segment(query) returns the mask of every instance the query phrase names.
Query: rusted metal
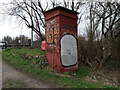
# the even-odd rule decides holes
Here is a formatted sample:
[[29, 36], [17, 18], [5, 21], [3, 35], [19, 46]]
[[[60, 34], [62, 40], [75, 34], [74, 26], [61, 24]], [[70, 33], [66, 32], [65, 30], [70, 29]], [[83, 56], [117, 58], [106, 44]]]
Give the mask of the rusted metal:
[[65, 8], [59, 6], [44, 13], [45, 17], [46, 24], [45, 30], [46, 28], [46, 55], [48, 62], [51, 67], [52, 68], [58, 72], [64, 72], [73, 71], [77, 69], [78, 67], [78, 60], [77, 43], [77, 12], [75, 12]]

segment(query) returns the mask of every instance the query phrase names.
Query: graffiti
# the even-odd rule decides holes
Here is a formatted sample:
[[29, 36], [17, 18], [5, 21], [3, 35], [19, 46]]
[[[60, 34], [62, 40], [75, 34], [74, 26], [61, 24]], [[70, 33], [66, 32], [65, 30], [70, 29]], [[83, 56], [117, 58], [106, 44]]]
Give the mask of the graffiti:
[[48, 47], [47, 52], [54, 53], [54, 49], [50, 48], [49, 49]]
[[55, 27], [54, 32], [54, 43], [58, 43], [57, 42], [58, 31]]
[[66, 9], [61, 7], [57, 7], [56, 9], [51, 10], [48, 12], [44, 13], [45, 15], [45, 27], [46, 33], [45, 31], [46, 37], [46, 56], [48, 60], [49, 64], [52, 68], [53, 69], [58, 72], [64, 72], [73, 71], [77, 69], [78, 64], [77, 59], [78, 59], [77, 52], [77, 37], [76, 39], [77, 35], [77, 22], [76, 18], [77, 16], [77, 12], [76, 14], [71, 12], [69, 13], [70, 10], [66, 10]]
[[58, 27], [59, 23], [58, 25], [58, 18], [54, 18], [56, 19], [53, 19], [49, 21], [46, 22], [46, 26], [47, 28]]
[[58, 35], [58, 30], [55, 28], [51, 28], [53, 29], [47, 29], [46, 32], [46, 42], [49, 43], [57, 43]]
[[61, 56], [61, 61], [63, 66], [68, 66], [75, 65], [77, 62], [78, 57], [77, 54], [77, 41], [75, 37], [75, 36], [68, 34], [64, 35], [63, 35], [60, 42], [61, 46], [60, 48]]
[[57, 18], [55, 18], [46, 22], [46, 42], [48, 43], [52, 43], [50, 44], [55, 43], [53, 44], [57, 43], [58, 39], [57, 41], [58, 37], [58, 32], [59, 34], [58, 29], [59, 26], [58, 21], [60, 19]]
[[52, 20], [51, 19], [50, 24], [54, 24], [57, 23], [57, 18], [56, 18]]
[[49, 43], [53, 43], [53, 30], [51, 29], [50, 31], [49, 28], [46, 32], [46, 42]]
[[77, 27], [75, 26], [68, 25], [62, 24], [62, 29], [66, 29], [77, 30]]

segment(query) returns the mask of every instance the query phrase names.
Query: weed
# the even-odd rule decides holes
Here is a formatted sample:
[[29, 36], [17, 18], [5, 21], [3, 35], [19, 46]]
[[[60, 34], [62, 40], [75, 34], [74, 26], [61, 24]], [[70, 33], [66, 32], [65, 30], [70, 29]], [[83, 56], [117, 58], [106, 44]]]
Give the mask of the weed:
[[[19, 53], [26, 53], [38, 55], [44, 55], [45, 53], [45, 52], [35, 49], [24, 49], [26, 50], [22, 49], [13, 49], [11, 50], [3, 50], [3, 58], [9, 62], [15, 67], [33, 76], [34, 77], [35, 77], [44, 81], [45, 82], [47, 82], [54, 83], [58, 85], [58, 87], [62, 87], [77, 88], [111, 88], [112, 86], [100, 84], [100, 83], [89, 82], [85, 80], [81, 77], [87, 77], [85, 76], [91, 75], [92, 71], [91, 69], [87, 68], [80, 68], [77, 70], [73, 72], [67, 72], [63, 74], [67, 75], [76, 76], [74, 77], [65, 77], [59, 76], [54, 73], [49, 73], [53, 70], [51, 70], [48, 65], [43, 69], [41, 69], [37, 66], [36, 65], [36, 64], [31, 63], [31, 61], [24, 59], [19, 56]], [[75, 77], [80, 77], [79, 79]]]

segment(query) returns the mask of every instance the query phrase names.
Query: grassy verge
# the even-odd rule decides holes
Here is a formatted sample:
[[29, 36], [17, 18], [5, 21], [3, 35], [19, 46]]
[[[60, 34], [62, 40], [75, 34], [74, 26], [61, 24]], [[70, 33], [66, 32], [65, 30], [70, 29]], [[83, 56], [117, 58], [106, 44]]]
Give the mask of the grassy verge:
[[[13, 65], [15, 67], [33, 76], [46, 82], [55, 83], [56, 83], [58, 87], [62, 87], [63, 89], [63, 87], [76, 88], [116, 88], [113, 86], [100, 84], [100, 83], [89, 82], [83, 79], [83, 77], [90, 75], [91, 75], [92, 72], [93, 71], [87, 68], [80, 68], [76, 71], [71, 73], [63, 73], [69, 75], [70, 74], [74, 76], [74, 77], [65, 77], [59, 76], [54, 73], [50, 73], [53, 71], [48, 67], [50, 66], [45, 67], [47, 68], [41, 69], [38, 67], [36, 67], [36, 65], [32, 63], [28, 60], [24, 59], [19, 56], [19, 53], [26, 53], [38, 55], [42, 55], [46, 53], [37, 49], [5, 49], [7, 50], [3, 50], [2, 56], [3, 54], [3, 59], [7, 61]], [[79, 77], [79, 79], [77, 78], [76, 77]]]
[[0, 50], [0, 55], [2, 55], [2, 50]]

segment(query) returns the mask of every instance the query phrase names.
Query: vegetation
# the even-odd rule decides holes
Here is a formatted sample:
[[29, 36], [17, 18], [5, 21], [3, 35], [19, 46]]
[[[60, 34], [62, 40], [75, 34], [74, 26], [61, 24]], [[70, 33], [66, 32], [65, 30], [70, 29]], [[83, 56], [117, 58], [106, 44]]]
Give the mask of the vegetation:
[[26, 87], [24, 84], [19, 81], [7, 80], [5, 83], [4, 81], [3, 88], [17, 88]]
[[[41, 51], [39, 48], [35, 49], [31, 49], [24, 48], [20, 49], [13, 49], [11, 50], [17, 54], [24, 53], [36, 55], [44, 55], [45, 53], [45, 51]], [[8, 50], [10, 50], [9, 48]]]
[[33, 63], [29, 60], [21, 58], [20, 53], [27, 53], [37, 55], [42, 55], [46, 53], [37, 49], [6, 49], [4, 50], [3, 51], [3, 59], [7, 61], [15, 67], [22, 71], [31, 75], [34, 77], [35, 77], [44, 81], [45, 82], [56, 83], [57, 85], [57, 87], [61, 87], [78, 88], [115, 88], [115, 86], [107, 85], [101, 84], [103, 83], [98, 83], [87, 81], [84, 79], [84, 77], [92, 75], [92, 74], [94, 71], [89, 68], [85, 68], [83, 67], [78, 69], [77, 71], [73, 72], [67, 72], [63, 74], [62, 75], [64, 76], [61, 76], [61, 73], [60, 75], [56, 75], [56, 73], [52, 71], [49, 67], [50, 66], [47, 66], [42, 69], [40, 69], [40, 68], [36, 66], [37, 65]]
[[2, 50], [0, 50], [0, 56], [2, 54]]
[[[100, 70], [104, 70], [110, 75], [117, 72], [119, 81], [120, 81], [120, 77], [118, 73], [120, 73], [120, 70], [118, 70], [120, 67], [120, 3], [118, 2], [86, 2], [88, 3], [77, 0], [64, 0], [62, 1], [50, 0], [50, 2], [45, 1], [47, 2], [44, 4], [42, 4], [42, 1], [35, 1], [29, 2], [25, 0], [20, 1], [22, 2], [16, 1], [11, 1], [11, 3], [7, 4], [3, 4], [5, 8], [3, 8], [3, 12], [6, 16], [8, 15], [17, 17], [17, 19], [20, 24], [23, 20], [25, 25], [36, 33], [39, 37], [40, 41], [44, 40], [45, 38], [45, 34], [44, 36], [41, 32], [45, 31], [45, 19], [44, 12], [58, 6], [62, 6], [66, 8], [73, 10], [71, 11], [76, 11], [79, 13], [78, 18], [78, 30], [81, 30], [80, 25], [83, 25], [84, 34], [83, 36], [79, 36], [78, 41], [79, 60], [81, 63], [82, 61], [84, 65], [92, 67], [94, 69]], [[27, 54], [40, 55], [44, 55], [45, 52], [40, 51], [36, 49], [28, 50], [30, 49], [6, 49], [8, 50], [4, 50], [3, 54], [4, 58], [14, 65], [16, 67], [27, 72], [28, 72], [37, 77], [41, 77], [46, 80], [49, 81], [58, 82], [58, 84], [62, 83], [63, 84], [65, 83], [64, 87], [109, 87], [109, 86], [93, 83], [94, 85], [87, 84], [87, 82], [82, 79], [81, 78], [87, 76], [88, 74], [88, 76], [95, 71], [90, 70], [87, 68], [80, 68], [76, 71], [71, 73], [64, 73], [64, 75], [69, 75], [75, 78], [65, 77], [61, 77], [54, 74], [56, 73], [51, 73], [52, 71], [46, 64], [44, 69], [43, 70], [39, 68], [39, 64], [37, 64], [41, 61], [39, 59], [35, 59], [29, 58], [31, 59], [27, 60], [28, 59], [21, 57]], [[25, 44], [25, 36], [23, 39], [20, 37], [16, 37], [15, 44], [21, 44], [23, 41]], [[9, 37], [4, 38], [4, 40], [9, 42], [12, 39]], [[75, 85], [72, 83], [71, 85], [71, 81], [75, 83]], [[21, 43], [17, 42], [21, 40]], [[79, 77], [81, 79], [75, 79]], [[57, 26], [52, 26], [55, 27]]]
[[[3, 14], [7, 16], [12, 16], [16, 17], [18, 22], [20, 23], [25, 22], [24, 24], [29, 28], [35, 32], [38, 36], [39, 37], [38, 42], [43, 40], [45, 39], [45, 35], [41, 33], [41, 32], [45, 31], [45, 19], [44, 12], [53, 8], [60, 6], [67, 8], [73, 11], [77, 11], [79, 13], [78, 16], [78, 31], [81, 30], [84, 30], [84, 35], [85, 36], [80, 36], [80, 34], [79, 35], [79, 60], [83, 62], [87, 62], [91, 67], [99, 69], [102, 69], [108, 61], [113, 61], [117, 63], [120, 59], [120, 46], [119, 48], [120, 42], [120, 3], [118, 2], [87, 2], [76, 0], [64, 0], [60, 1], [54, 0], [47, 1], [43, 4], [44, 3], [40, 0], [36, 1], [34, 0], [30, 2], [26, 0], [16, 1], [17, 0], [13, 1], [12, 1], [8, 4], [3, 4], [2, 11], [3, 9]], [[15, 40], [13, 40], [15, 44], [22, 44], [24, 45], [28, 43], [31, 44], [25, 39], [29, 39], [27, 37], [23, 36], [18, 36], [20, 37], [16, 37]], [[8, 43], [12, 43], [10, 37], [4, 37], [4, 40], [8, 42]], [[94, 64], [96, 61], [97, 59], [97, 61], [96, 66], [93, 66], [93, 62]], [[82, 29], [80, 28], [81, 26], [79, 25], [84, 25], [82, 26], [83, 28]], [[41, 43], [36, 43], [34, 44], [39, 44], [38, 47], [40, 44]], [[80, 31], [81, 34], [83, 32]], [[86, 25], [84, 24], [87, 23]], [[82, 22], [83, 20], [83, 24]], [[91, 61], [92, 59], [92, 63]]]

